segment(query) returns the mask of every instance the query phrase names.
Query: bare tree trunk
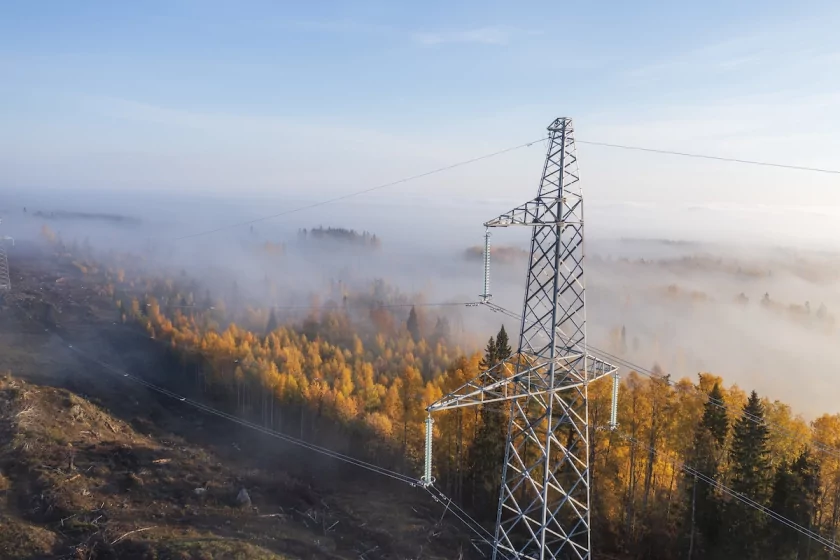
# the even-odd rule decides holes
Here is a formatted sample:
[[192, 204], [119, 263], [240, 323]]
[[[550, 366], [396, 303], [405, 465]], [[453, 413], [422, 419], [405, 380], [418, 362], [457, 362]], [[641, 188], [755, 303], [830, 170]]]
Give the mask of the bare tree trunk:
[[283, 432], [284, 432], [284, 405], [281, 401], [281, 404], [278, 410], [278, 431]]
[[671, 469], [671, 473], [668, 492], [668, 504], [666, 514], [666, 519], [670, 519], [671, 505], [672, 507], [673, 492], [675, 480], [676, 469]]
[[[474, 509], [476, 505], [477, 479], [476, 472], [485, 467], [482, 465], [472, 465], [473, 469], [471, 473], [471, 504]], [[474, 430], [472, 441], [473, 445], [473, 449], [475, 449], [479, 427], [479, 407], [475, 407]]]
[[304, 439], [304, 412], [305, 406], [302, 404], [300, 404], [300, 439]]
[[652, 411], [651, 426], [649, 435], [647, 464], [646, 469], [644, 482], [643, 503], [642, 510], [647, 512], [650, 491], [651, 487], [655, 457], [656, 432], [657, 426], [657, 417], [658, 413], [656, 405]]
[[629, 460], [629, 469], [627, 498], [626, 529], [628, 539], [632, 538], [635, 515], [635, 498], [636, 476], [636, 452], [637, 416], [636, 412], [637, 398], [634, 394], [633, 401], [631, 431], [631, 440]]
[[635, 445], [631, 445], [629, 460], [629, 471], [628, 482], [627, 499], [626, 528], [628, 539], [632, 533], [632, 529], [634, 512], [635, 476]]
[[463, 411], [459, 408], [456, 413], [457, 415], [457, 442], [456, 446], [457, 460], [457, 486], [456, 495], [458, 500], [462, 501], [463, 479], [463, 427], [462, 423], [463, 415]]
[[693, 480], [692, 493], [692, 502], [691, 519], [690, 536], [689, 545], [688, 556], [687, 560], [692, 560], [694, 540], [695, 526], [695, 515], [696, 493], [697, 478], [696, 473]]
[[446, 482], [447, 492], [451, 494], [452, 492], [452, 481], [453, 479], [452, 474], [453, 470], [452, 453], [452, 438], [451, 433], [448, 433], [447, 438], [447, 480]]

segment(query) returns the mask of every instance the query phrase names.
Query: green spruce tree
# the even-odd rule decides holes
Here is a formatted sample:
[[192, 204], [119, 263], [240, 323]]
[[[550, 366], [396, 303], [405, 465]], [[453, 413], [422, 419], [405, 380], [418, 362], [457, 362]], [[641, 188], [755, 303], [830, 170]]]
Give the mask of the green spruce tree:
[[[723, 394], [717, 382], [708, 395], [702, 418], [695, 432], [694, 444], [690, 458], [690, 467], [702, 477], [717, 479], [721, 473], [721, 465], [729, 427]], [[712, 486], [690, 475], [687, 480], [688, 504], [689, 550], [693, 551], [704, 550], [711, 557], [719, 547], [722, 527], [721, 520], [723, 505], [721, 497]], [[698, 532], [701, 538], [694, 538]]]
[[496, 364], [496, 343], [494, 337], [491, 336], [488, 341], [487, 345], [485, 349], [485, 354], [480, 363], [480, 367], [484, 370], [490, 369], [492, 367]]
[[[820, 490], [820, 465], [805, 449], [793, 463], [783, 462], [777, 469], [773, 485], [770, 509], [800, 526], [809, 529], [812, 525]], [[769, 548], [764, 556], [784, 560], [808, 557], [809, 539], [787, 525], [779, 523], [770, 523], [767, 527], [767, 537], [764, 541]]]
[[[494, 402], [481, 406], [479, 424], [473, 444], [470, 450], [470, 474], [472, 478], [473, 504], [477, 511], [489, 521], [494, 517], [498, 496], [508, 428], [507, 402]], [[511, 351], [506, 331], [503, 326], [495, 339], [490, 337], [481, 364], [483, 370], [490, 369], [504, 359], [510, 357]]]
[[418, 317], [414, 306], [412, 306], [406, 323], [407, 329], [415, 342], [419, 341], [421, 336]]
[[[754, 390], [744, 407], [742, 415], [733, 427], [733, 439], [730, 451], [731, 477], [731, 489], [763, 505], [767, 505], [771, 496], [772, 476], [768, 446], [768, 429], [765, 422], [765, 408]], [[764, 535], [766, 519], [763, 513], [736, 500], [729, 501], [724, 511], [724, 521], [727, 529], [726, 548], [732, 558], [752, 559], [761, 557], [762, 548], [759, 543]]]
[[496, 352], [495, 356], [497, 361], [501, 361], [509, 358], [512, 354], [512, 350], [509, 343], [509, 339], [504, 326], [502, 325], [495, 341]]

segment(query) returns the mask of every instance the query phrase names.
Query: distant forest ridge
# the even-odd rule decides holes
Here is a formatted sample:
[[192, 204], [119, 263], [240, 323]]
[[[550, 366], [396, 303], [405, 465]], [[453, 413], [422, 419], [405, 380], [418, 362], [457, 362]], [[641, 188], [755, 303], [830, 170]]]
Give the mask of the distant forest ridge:
[[123, 223], [135, 225], [142, 223], [139, 218], [115, 214], [68, 211], [59, 210], [57, 211], [39, 211], [34, 211], [32, 215], [40, 218], [56, 220], [76, 220], [99, 221], [105, 221], [115, 223]]
[[811, 282], [824, 284], [837, 282], [840, 278], [840, 259], [836, 258], [822, 259], [818, 261], [797, 256], [784, 260], [760, 260], [756, 258], [752, 262], [703, 254], [686, 255], [677, 257], [653, 258], [636, 258], [604, 256], [596, 254], [588, 258], [595, 263], [617, 263], [621, 265], [628, 265], [659, 268], [679, 272], [697, 271], [704, 272], [718, 272], [743, 278], [756, 279], [770, 278], [782, 273], [787, 273]]
[[358, 232], [352, 229], [328, 227], [319, 226], [311, 229], [301, 229], [298, 233], [299, 238], [306, 240], [310, 239], [321, 240], [333, 240], [346, 243], [373, 248], [379, 248], [381, 245], [381, 239], [368, 231]]

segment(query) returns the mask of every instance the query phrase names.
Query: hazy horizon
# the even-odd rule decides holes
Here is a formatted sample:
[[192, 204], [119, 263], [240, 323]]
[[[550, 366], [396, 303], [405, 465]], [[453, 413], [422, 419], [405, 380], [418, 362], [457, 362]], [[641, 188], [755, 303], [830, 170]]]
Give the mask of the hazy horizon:
[[[260, 301], [264, 305], [298, 305], [310, 295], [328, 293], [331, 280], [340, 279], [363, 291], [380, 277], [410, 298], [430, 302], [475, 302], [481, 289], [482, 263], [464, 258], [465, 249], [483, 243], [483, 221], [502, 211], [504, 201], [495, 200], [473, 207], [421, 205], [379, 199], [373, 206], [361, 197], [299, 212], [247, 226], [176, 240], [180, 236], [209, 230], [219, 226], [269, 215], [267, 204], [172, 195], [163, 205], [156, 196], [94, 198], [77, 193], [68, 200], [27, 193], [19, 198], [4, 197], [2, 233], [24, 240], [37, 240], [44, 224], [68, 241], [89, 242], [95, 249], [145, 253], [144, 267], [174, 276], [182, 269], [220, 295], [233, 279], [243, 290], [256, 292], [266, 274], [279, 286], [277, 299]], [[726, 381], [791, 404], [795, 410], [807, 416], [836, 411], [837, 392], [829, 371], [840, 366], [832, 335], [813, 330], [759, 308], [758, 302], [766, 291], [784, 307], [811, 302], [814, 313], [824, 303], [832, 315], [840, 308], [840, 300], [834, 287], [840, 272], [840, 250], [824, 251], [822, 246], [776, 245], [768, 236], [751, 239], [743, 235], [728, 243], [697, 229], [694, 237], [677, 234], [686, 230], [645, 228], [632, 224], [623, 230], [598, 231], [599, 221], [610, 218], [587, 205], [586, 270], [589, 344], [608, 350], [613, 331], [626, 327], [629, 347], [624, 357], [648, 370], [657, 364], [679, 378], [707, 371], [723, 376]], [[298, 228], [347, 227], [376, 234], [382, 244], [378, 251], [335, 251], [295, 244]], [[485, 309], [449, 308], [426, 311], [451, 315], [466, 349], [479, 349], [486, 337], [504, 323], [512, 333], [518, 333], [518, 322]], [[518, 313], [522, 303], [525, 261], [502, 262], [496, 259], [491, 262], [491, 289], [496, 303]], [[33, 215], [39, 211], [99, 212], [137, 218], [137, 224], [85, 219], [51, 219]], [[529, 231], [525, 228], [493, 229], [492, 246], [528, 247]], [[676, 284], [682, 293], [703, 292], [709, 302], [695, 306], [666, 297], [666, 287]], [[266, 241], [288, 244], [285, 255], [272, 259], [256, 250]], [[733, 302], [742, 291], [751, 299], [745, 309]], [[295, 207], [305, 199], [282, 201]], [[811, 376], [811, 383], [802, 384], [802, 375]], [[637, 207], [641, 221], [647, 207]], [[743, 276], [740, 269], [758, 272]], [[153, 253], [145, 252], [151, 239]]]
[[[481, 287], [481, 263], [463, 260], [464, 249], [483, 243], [484, 222], [534, 197], [543, 167], [546, 127], [556, 116], [573, 118], [585, 205], [590, 340], [603, 341], [622, 324], [642, 342], [631, 358], [647, 368], [656, 363], [691, 376], [703, 368], [775, 398], [788, 400], [804, 413], [835, 409], [838, 395], [829, 373], [840, 364], [833, 337], [781, 316], [761, 316], [756, 301], [767, 291], [783, 306], [824, 303], [833, 314], [839, 308], [835, 254], [840, 253], [840, 185], [837, 174], [697, 159], [594, 145], [599, 142], [835, 170], [840, 143], [840, 36], [836, 32], [839, 4], [825, 0], [687, 4], [610, 2], [600, 6], [536, 2], [527, 9], [505, 3], [431, 3], [400, 5], [374, 0], [348, 5], [201, 2], [188, 0], [137, 5], [96, 1], [78, 4], [7, 2], [0, 9], [0, 235], [35, 240], [44, 222], [66, 239], [89, 240], [96, 248], [135, 251], [153, 245], [157, 267], [181, 266], [204, 278], [209, 268], [249, 282], [271, 274], [285, 285], [287, 300], [322, 288], [328, 279], [346, 274], [361, 283], [385, 277], [407, 293], [458, 301], [475, 299]], [[371, 231], [384, 241], [376, 256], [291, 251], [284, 262], [263, 262], [249, 249], [257, 242], [290, 240], [298, 229], [321, 225]], [[516, 310], [521, 304], [525, 266], [493, 264], [492, 280], [499, 303]], [[138, 223], [35, 219], [34, 211], [102, 212], [136, 218]], [[333, 203], [322, 202], [530, 142], [527, 147]], [[712, 301], [691, 308], [672, 301], [661, 291], [671, 284], [707, 294]], [[499, 326], [501, 315], [465, 315], [464, 329], [480, 340]], [[528, 230], [494, 230], [492, 244], [527, 247]], [[738, 308], [732, 299], [744, 291], [751, 306]], [[771, 272], [745, 276], [741, 267]], [[255, 220], [254, 229], [227, 225]], [[700, 264], [671, 262], [695, 256]]]

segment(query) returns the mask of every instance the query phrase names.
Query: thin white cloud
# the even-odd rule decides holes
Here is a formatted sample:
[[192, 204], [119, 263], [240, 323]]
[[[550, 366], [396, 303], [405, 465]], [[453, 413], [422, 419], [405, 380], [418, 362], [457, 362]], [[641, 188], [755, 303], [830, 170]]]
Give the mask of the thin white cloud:
[[275, 141], [322, 144], [325, 138], [342, 139], [342, 151], [349, 152], [356, 148], [366, 151], [370, 147], [380, 151], [387, 151], [389, 146], [393, 146], [396, 154], [406, 149], [419, 149], [420, 145], [413, 144], [410, 137], [348, 123], [338, 123], [333, 120], [276, 115], [218, 112], [203, 112], [157, 105], [129, 99], [104, 96], [82, 96], [77, 99], [80, 109], [110, 118], [150, 125], [161, 130], [193, 131], [208, 140], [243, 142], [249, 146], [265, 145]]
[[452, 43], [495, 45], [506, 45], [510, 43], [514, 35], [523, 34], [520, 31], [509, 28], [494, 26], [488, 26], [479, 28], [451, 31], [417, 32], [412, 34], [413, 40], [419, 44], [431, 46]]
[[675, 79], [682, 75], [698, 75], [727, 74], [727, 80], [734, 74], [744, 75], [749, 72], [763, 76], [772, 66], [774, 74], [784, 69], [800, 69], [811, 66], [818, 72], [821, 66], [830, 67], [836, 64], [840, 43], [836, 38], [835, 29], [824, 22], [832, 18], [817, 19], [810, 16], [792, 24], [788, 22], [762, 26], [700, 45], [668, 53], [649, 63], [627, 68], [623, 73], [626, 78], [647, 80], [660, 78]]
[[299, 20], [290, 22], [291, 26], [304, 31], [344, 34], [389, 35], [397, 35], [397, 30], [391, 26], [368, 23], [350, 20], [321, 21], [313, 20]]
[[[401, 130], [366, 126], [352, 121], [277, 114], [262, 114], [242, 112], [200, 111], [105, 96], [72, 96], [77, 112], [106, 132], [101, 142], [99, 136], [78, 142], [78, 146], [62, 156], [35, 139], [18, 149], [15, 166], [22, 178], [38, 172], [39, 160], [63, 161], [75, 171], [66, 175], [91, 184], [101, 184], [118, 179], [124, 188], [148, 185], [174, 185], [186, 189], [205, 188], [212, 190], [239, 188], [256, 191], [312, 193], [315, 188], [324, 196], [380, 184], [475, 156], [478, 147], [472, 142], [442, 139], [436, 134], [408, 134]], [[416, 185], [454, 188], [460, 175], [453, 172]], [[474, 166], [468, 172], [477, 172], [482, 168]], [[414, 184], [399, 191], [408, 193]]]
[[670, 54], [657, 61], [639, 66], [628, 68], [624, 73], [626, 77], [648, 79], [687, 70], [696, 71], [702, 70], [709, 71], [726, 71], [738, 69], [752, 64], [759, 65], [765, 61], [766, 53], [766, 42], [769, 34], [758, 33], [748, 35], [733, 37], [717, 42], [704, 45], [697, 48]]
[[340, 34], [371, 35], [394, 38], [402, 38], [406, 37], [414, 43], [425, 46], [432, 46], [448, 44], [509, 45], [516, 36], [536, 35], [540, 32], [516, 29], [511, 27], [491, 25], [464, 29], [434, 30], [403, 30], [393, 26], [373, 24], [347, 20], [335, 21], [295, 21], [290, 24], [296, 28], [306, 31]]

